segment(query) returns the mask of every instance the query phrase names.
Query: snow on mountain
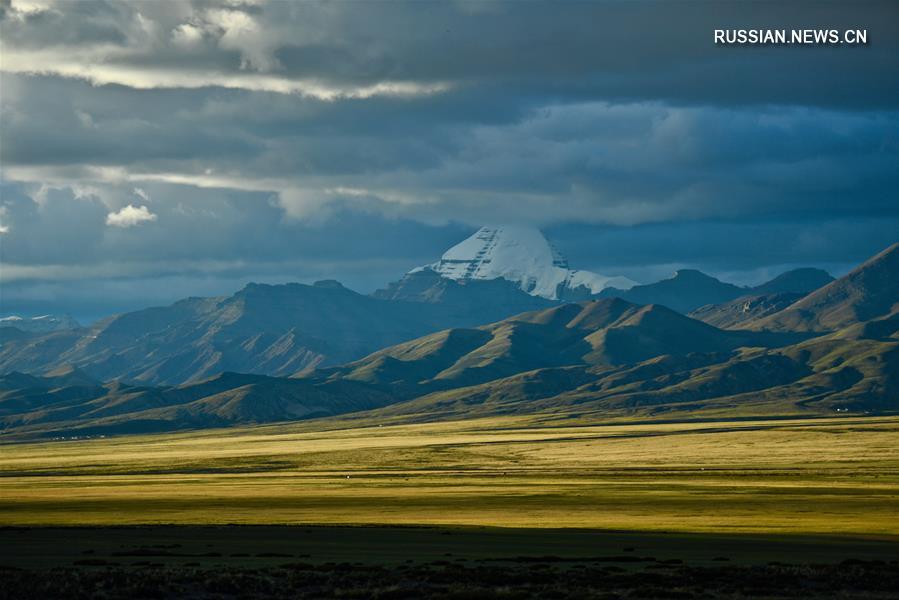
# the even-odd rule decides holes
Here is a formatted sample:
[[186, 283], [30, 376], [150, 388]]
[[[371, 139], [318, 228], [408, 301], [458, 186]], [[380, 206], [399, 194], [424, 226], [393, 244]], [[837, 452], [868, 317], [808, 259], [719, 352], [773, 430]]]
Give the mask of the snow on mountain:
[[68, 315], [45, 315], [33, 317], [24, 317], [13, 315], [0, 318], [0, 327], [13, 327], [22, 331], [41, 333], [79, 328], [80, 324]]
[[609, 277], [587, 271], [571, 269], [566, 258], [552, 245], [538, 229], [532, 227], [503, 225], [495, 227], [483, 227], [470, 237], [446, 251], [439, 261], [413, 270], [430, 269], [449, 279], [458, 281], [469, 280], [488, 280], [501, 278], [518, 283], [522, 290], [532, 295], [557, 300], [568, 290], [583, 288], [594, 294], [607, 287], [628, 289], [636, 283], [624, 277]]

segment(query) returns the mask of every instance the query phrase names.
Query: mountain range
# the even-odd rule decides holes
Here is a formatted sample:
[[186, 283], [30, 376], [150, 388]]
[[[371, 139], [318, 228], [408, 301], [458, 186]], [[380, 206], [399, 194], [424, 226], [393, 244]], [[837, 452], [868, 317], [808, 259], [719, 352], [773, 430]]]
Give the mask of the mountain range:
[[475, 325], [490, 311], [466, 302], [432, 304], [382, 300], [354, 292], [333, 281], [323, 281], [310, 285], [297, 284], [275, 285], [250, 284], [230, 297], [188, 298], [166, 307], [150, 308], [107, 318], [87, 328], [53, 332], [45, 335], [4, 337], [0, 353], [0, 372], [17, 371], [40, 373], [69, 365], [77, 366], [99, 380], [120, 380], [161, 384], [176, 384], [197, 381], [228, 371], [285, 376], [323, 364], [336, 364], [358, 358], [378, 349], [449, 326]]
[[[729, 300], [754, 291], [718, 281], [695, 271], [680, 271], [671, 280], [623, 289], [610, 286], [632, 283], [570, 268], [561, 253], [536, 229], [518, 226], [485, 227], [448, 250], [438, 262], [411, 271], [400, 280], [369, 296], [353, 292], [334, 280], [309, 284], [270, 285], [250, 284], [230, 297], [184, 299], [166, 307], [156, 307], [113, 316], [86, 327], [56, 327], [45, 331], [9, 326], [0, 328], [0, 373], [15, 371], [39, 374], [73, 365], [101, 381], [117, 380], [143, 384], [172, 385], [199, 381], [229, 371], [284, 377], [314, 367], [336, 365], [355, 360], [377, 350], [442, 329], [475, 326], [570, 301], [617, 296], [638, 304], [657, 303], [685, 312], [701, 305]], [[787, 273], [762, 286], [764, 290], [808, 291], [831, 279], [824, 271], [800, 270]]]
[[707, 304], [721, 302], [758, 291], [785, 290], [807, 292], [832, 279], [824, 271], [806, 270], [791, 271], [758, 288], [745, 288], [725, 283], [696, 271], [679, 271], [673, 279], [625, 289], [610, 286], [630, 282], [570, 268], [561, 253], [536, 229], [517, 226], [484, 228], [451, 249], [437, 263], [413, 270], [400, 280], [369, 296], [351, 291], [335, 281], [321, 281], [314, 284], [248, 285], [230, 297], [188, 298], [166, 307], [155, 307], [109, 317], [90, 326], [39, 332], [7, 327], [0, 328], [0, 373], [15, 371], [39, 374], [68, 366], [75, 366], [101, 381], [113, 380], [154, 385], [173, 385], [196, 382], [227, 371], [286, 377], [315, 367], [332, 366], [356, 360], [383, 348], [442, 329], [476, 326], [566, 302], [616, 296], [638, 304], [658, 303], [683, 312]]
[[652, 284], [635, 286], [627, 290], [610, 287], [604, 289], [599, 293], [598, 297], [617, 297], [641, 304], [659, 303], [681, 312], [688, 313], [705, 306], [730, 302], [743, 297], [749, 298], [774, 294], [794, 293], [803, 295], [833, 281], [833, 277], [826, 272], [818, 269], [803, 268], [786, 272], [767, 282], [754, 287], [743, 287], [724, 282], [696, 270], [686, 269], [677, 271], [672, 278], [663, 280]]
[[[120, 382], [102, 383], [89, 371], [63, 367], [42, 376], [9, 373], [0, 379], [0, 421], [5, 437], [112, 434], [270, 422], [339, 415], [341, 419], [386, 422], [468, 418], [501, 415], [527, 415], [547, 421], [622, 418], [676, 418], [883, 413], [899, 411], [899, 247], [897, 243], [846, 275], [774, 311], [748, 315], [735, 327], [723, 329], [658, 304], [639, 305], [615, 296], [546, 306], [484, 325], [455, 326], [417, 337], [389, 345], [362, 357], [332, 366], [301, 360], [284, 363], [285, 370], [295, 369], [291, 378], [227, 372], [181, 385], [137, 385]], [[409, 319], [409, 307], [447, 308], [430, 296], [418, 302], [363, 297], [330, 282], [299, 291], [283, 286], [253, 286], [228, 299], [192, 299], [194, 305], [180, 307], [185, 315], [204, 314], [206, 321], [235, 327], [218, 329], [241, 336], [266, 325], [238, 310], [262, 302], [269, 319], [281, 319], [280, 311], [299, 311], [287, 301], [310, 294], [335, 294], [334, 314], [342, 317], [359, 306], [398, 307], [392, 318]], [[752, 298], [794, 294], [782, 281]], [[485, 282], [430, 282], [441, 283], [445, 294], [463, 293], [456, 288]], [[169, 308], [142, 317], [170, 322]], [[120, 326], [107, 325], [95, 335], [113, 336]], [[722, 315], [733, 301], [701, 312]], [[387, 325], [381, 322], [372, 330], [387, 339]], [[336, 316], [309, 313], [307, 323]], [[332, 328], [348, 336], [352, 322]], [[199, 323], [197, 316], [187, 316], [184, 322]]]

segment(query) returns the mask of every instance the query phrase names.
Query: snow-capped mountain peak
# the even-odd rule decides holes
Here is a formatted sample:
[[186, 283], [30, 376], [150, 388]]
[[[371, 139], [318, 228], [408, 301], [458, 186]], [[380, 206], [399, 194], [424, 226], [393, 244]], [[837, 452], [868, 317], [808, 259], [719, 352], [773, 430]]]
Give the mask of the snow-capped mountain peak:
[[458, 281], [469, 280], [487, 280], [501, 278], [518, 283], [522, 290], [532, 295], [552, 299], [559, 299], [568, 290], [583, 288], [594, 294], [609, 286], [627, 290], [636, 283], [624, 277], [608, 277], [591, 272], [571, 269], [566, 258], [554, 247], [537, 228], [515, 225], [505, 225], [493, 227], [483, 227], [470, 237], [446, 251], [439, 261], [413, 271], [429, 268], [446, 278]]
[[79, 328], [80, 324], [68, 315], [44, 315], [33, 317], [23, 317], [16, 315], [12, 315], [4, 317], [0, 317], [0, 327], [14, 327], [22, 331], [42, 333], [47, 332]]

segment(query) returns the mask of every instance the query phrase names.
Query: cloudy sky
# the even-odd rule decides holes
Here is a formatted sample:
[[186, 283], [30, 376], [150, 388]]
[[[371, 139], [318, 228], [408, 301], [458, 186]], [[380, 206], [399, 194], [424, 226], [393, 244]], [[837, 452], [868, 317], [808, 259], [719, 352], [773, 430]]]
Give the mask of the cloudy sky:
[[[298, 2], [254, 0], [158, 0], [148, 1], [0, 0], [0, 313], [70, 312], [83, 320], [188, 296], [230, 293], [250, 281], [281, 282], [336, 278], [361, 291], [369, 291], [439, 254], [482, 224], [521, 222], [543, 227], [576, 266], [650, 282], [686, 265], [741, 283], [753, 283], [795, 265], [824, 266], [838, 274], [899, 238], [899, 12], [897, 3], [601, 2]], [[867, 28], [866, 46], [714, 46], [714, 28]]]

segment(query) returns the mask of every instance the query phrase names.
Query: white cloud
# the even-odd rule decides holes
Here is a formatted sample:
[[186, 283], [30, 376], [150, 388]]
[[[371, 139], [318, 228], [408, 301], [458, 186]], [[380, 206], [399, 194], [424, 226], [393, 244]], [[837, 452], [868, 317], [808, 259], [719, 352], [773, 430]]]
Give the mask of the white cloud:
[[139, 187], [133, 188], [133, 193], [144, 201], [146, 202], [150, 201], [149, 196], [145, 190]]
[[280, 64], [274, 56], [273, 40], [271, 35], [266, 33], [259, 24], [252, 16], [240, 11], [224, 10], [211, 10], [206, 12], [206, 18], [210, 25], [222, 32], [218, 43], [224, 49], [240, 51], [241, 55], [241, 68], [262, 71], [268, 71], [279, 68]]
[[[28, 75], [53, 75], [87, 81], [96, 86], [115, 84], [138, 89], [195, 89], [213, 86], [225, 88], [293, 95], [327, 101], [366, 99], [376, 97], [410, 98], [436, 95], [449, 91], [454, 85], [441, 81], [422, 82], [397, 80], [385, 80], [369, 84], [334, 84], [315, 79], [297, 79], [244, 69], [237, 72], [220, 72], [187, 68], [149, 67], [134, 68], [127, 65], [116, 64], [111, 60], [128, 56], [114, 50], [100, 52], [93, 50], [85, 52], [69, 51], [65, 53], [54, 50], [20, 50], [4, 48], [0, 71]], [[244, 59], [250, 62], [264, 60], [258, 57]]]
[[313, 216], [323, 220], [329, 215], [328, 208], [328, 197], [317, 190], [291, 188], [280, 191], [273, 200], [275, 204], [284, 210], [286, 217], [294, 219], [307, 219]]
[[10, 8], [10, 13], [12, 17], [16, 17], [20, 15], [25, 15], [30, 16], [50, 11], [54, 9], [54, 2], [47, 0], [12, 0]]
[[202, 41], [204, 33], [201, 28], [189, 23], [184, 23], [175, 28], [172, 32], [172, 41], [178, 46], [184, 48], [189, 48], [197, 45]]
[[135, 226], [145, 222], [151, 222], [157, 220], [157, 215], [150, 212], [148, 208], [144, 205], [137, 207], [133, 205], [129, 204], [118, 211], [109, 213], [106, 218], [106, 225], [115, 227], [126, 228]]

